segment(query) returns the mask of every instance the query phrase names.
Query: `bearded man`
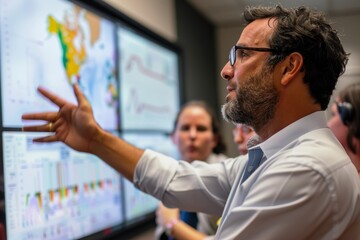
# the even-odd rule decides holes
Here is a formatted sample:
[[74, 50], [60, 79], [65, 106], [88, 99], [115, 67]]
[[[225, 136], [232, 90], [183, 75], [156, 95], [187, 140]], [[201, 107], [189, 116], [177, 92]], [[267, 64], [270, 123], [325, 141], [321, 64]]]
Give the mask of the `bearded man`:
[[[24, 131], [50, 131], [54, 134], [33, 140], [39, 142], [61, 141], [77, 150], [95, 154], [120, 172], [142, 190], [156, 197], [169, 207], [175, 207], [194, 212], [203, 212], [215, 215], [223, 215], [215, 239], [360, 239], [360, 185], [356, 170], [340, 143], [326, 126], [325, 110], [338, 78], [344, 71], [348, 58], [335, 31], [320, 13], [303, 7], [288, 9], [278, 7], [250, 7], [243, 13], [247, 24], [236, 44], [230, 49], [229, 60], [220, 74], [227, 82], [228, 95], [223, 110], [224, 118], [231, 122], [245, 124], [253, 128], [257, 135], [248, 141], [249, 154], [210, 165], [199, 162], [192, 164], [182, 161], [177, 161], [153, 151], [139, 149], [108, 133], [99, 127], [92, 115], [91, 107], [75, 84], [75, 91], [79, 105], [74, 105], [41, 88], [39, 92], [59, 106], [59, 112], [33, 113], [23, 115], [23, 119], [49, 121], [44, 125], [24, 127]], [[170, 236], [177, 222], [170, 219], [165, 225]]]

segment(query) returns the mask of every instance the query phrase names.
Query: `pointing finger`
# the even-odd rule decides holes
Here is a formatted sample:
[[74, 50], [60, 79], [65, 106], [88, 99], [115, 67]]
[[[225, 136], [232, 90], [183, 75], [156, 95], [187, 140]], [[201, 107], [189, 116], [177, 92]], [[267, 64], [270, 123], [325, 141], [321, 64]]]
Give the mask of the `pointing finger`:
[[67, 101], [64, 99], [59, 97], [53, 93], [46, 89], [42, 87], [38, 87], [38, 92], [42, 93], [40, 94], [47, 98], [55, 104], [60, 107], [62, 107]]
[[74, 86], [74, 91], [77, 101], [79, 105], [82, 105], [87, 101], [86, 98], [80, 89], [78, 85], [78, 84], [75, 83]]

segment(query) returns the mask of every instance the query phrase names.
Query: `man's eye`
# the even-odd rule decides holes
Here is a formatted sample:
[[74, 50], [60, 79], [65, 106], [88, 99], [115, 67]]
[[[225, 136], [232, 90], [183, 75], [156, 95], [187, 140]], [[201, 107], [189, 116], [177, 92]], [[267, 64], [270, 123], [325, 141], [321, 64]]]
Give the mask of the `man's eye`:
[[243, 59], [249, 57], [249, 55], [244, 49], [240, 49], [238, 52], [238, 57], [240, 61], [241, 63]]
[[249, 55], [245, 50], [241, 49], [238, 51], [238, 53], [240, 58], [243, 58], [249, 56]]

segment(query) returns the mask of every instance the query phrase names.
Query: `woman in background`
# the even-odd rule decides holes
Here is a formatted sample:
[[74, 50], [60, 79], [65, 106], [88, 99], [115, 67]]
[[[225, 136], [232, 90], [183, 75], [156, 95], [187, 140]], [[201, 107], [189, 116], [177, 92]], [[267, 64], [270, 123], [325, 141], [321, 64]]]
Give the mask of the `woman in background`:
[[342, 145], [349, 156], [352, 162], [355, 166], [359, 174], [360, 171], [360, 83], [356, 83], [348, 86], [342, 90], [337, 98], [335, 103], [331, 107], [332, 116], [328, 122], [328, 126], [332, 131]]
[[[170, 138], [177, 147], [181, 159], [191, 163], [196, 160], [203, 161], [211, 164], [219, 162], [228, 158], [223, 154], [225, 151], [225, 145], [220, 134], [219, 123], [212, 109], [203, 102], [199, 101], [191, 101], [184, 105], [179, 112], [174, 123], [174, 128]], [[158, 226], [156, 234], [161, 239], [202, 239], [209, 235], [214, 235], [217, 229], [217, 221], [220, 216], [212, 216], [201, 213], [193, 213], [177, 210], [179, 209], [170, 209], [160, 204], [157, 213], [157, 220]], [[162, 233], [165, 229], [167, 236]]]

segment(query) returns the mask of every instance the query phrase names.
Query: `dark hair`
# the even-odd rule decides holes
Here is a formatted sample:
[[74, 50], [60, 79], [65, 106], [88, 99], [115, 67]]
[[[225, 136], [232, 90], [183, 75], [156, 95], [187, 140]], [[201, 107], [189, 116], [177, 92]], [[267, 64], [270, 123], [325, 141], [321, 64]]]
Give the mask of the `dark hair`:
[[344, 50], [336, 31], [329, 24], [322, 13], [312, 10], [306, 7], [302, 7], [286, 9], [280, 6], [274, 7], [248, 7], [244, 13], [244, 17], [248, 24], [255, 20], [267, 18], [274, 19], [276, 23], [274, 31], [269, 40], [269, 47], [279, 50], [283, 53], [272, 53], [268, 60], [269, 66], [273, 69], [277, 63], [285, 59], [288, 54], [292, 52], [299, 52], [303, 57], [304, 61], [303, 72], [305, 70], [304, 81], [308, 86], [311, 95], [315, 100], [316, 103], [320, 104], [322, 110], [326, 109], [336, 84], [339, 76], [344, 73], [348, 58], [348, 54]]
[[351, 151], [356, 154], [356, 149], [352, 141], [354, 137], [358, 139], [360, 139], [360, 83], [356, 83], [348, 86], [344, 89], [342, 91], [341, 90], [339, 95], [340, 101], [350, 103], [352, 106], [352, 117], [350, 121], [348, 121], [346, 125], [347, 125], [349, 129], [347, 137], [347, 143]]
[[217, 145], [213, 148], [212, 152], [217, 154], [221, 153], [225, 153], [226, 149], [226, 146], [222, 138], [222, 136], [220, 132], [220, 125], [218, 119], [215, 114], [215, 113], [212, 108], [208, 106], [205, 102], [201, 101], [189, 101], [181, 107], [181, 108], [177, 114], [176, 119], [175, 119], [172, 133], [174, 133], [176, 129], [181, 113], [188, 107], [199, 107], [203, 109], [207, 112], [211, 119], [211, 123], [212, 131], [214, 135], [217, 139]]

